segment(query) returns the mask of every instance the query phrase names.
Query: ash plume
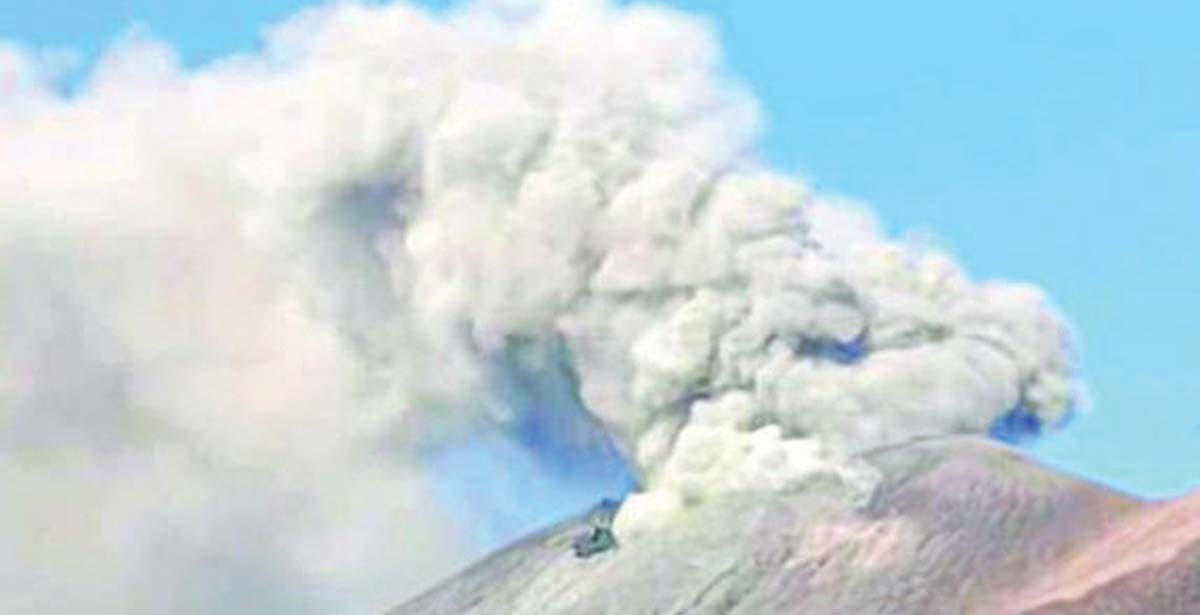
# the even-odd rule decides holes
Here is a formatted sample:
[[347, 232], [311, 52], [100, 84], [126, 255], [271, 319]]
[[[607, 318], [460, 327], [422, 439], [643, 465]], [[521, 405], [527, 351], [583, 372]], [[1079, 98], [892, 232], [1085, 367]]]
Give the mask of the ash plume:
[[847, 462], [854, 453], [927, 435], [1036, 429], [1059, 422], [1075, 402], [1065, 326], [1036, 287], [972, 280], [945, 253], [885, 237], [865, 209], [772, 170], [758, 158], [756, 101], [723, 71], [718, 46], [704, 21], [660, 8], [578, 1], [540, 3], [481, 3], [437, 16], [411, 7], [343, 4], [307, 11], [269, 30], [262, 51], [183, 70], [169, 45], [133, 35], [107, 52], [76, 96], [56, 93], [54, 55], [0, 46], [0, 465], [0, 502], [0, 606], [7, 612], [237, 613], [375, 611], [460, 565], [480, 549], [463, 527], [511, 516], [488, 541], [541, 518], [496, 506], [544, 480], [545, 507], [574, 505], [601, 490], [635, 489], [616, 523], [630, 537], [717, 491], [790, 489], [817, 474], [871, 486], [871, 469]]

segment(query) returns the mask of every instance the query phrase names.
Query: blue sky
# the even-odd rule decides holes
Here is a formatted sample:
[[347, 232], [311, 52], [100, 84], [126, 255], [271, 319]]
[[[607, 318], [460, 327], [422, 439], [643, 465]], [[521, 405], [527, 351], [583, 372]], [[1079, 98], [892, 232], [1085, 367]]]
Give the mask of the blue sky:
[[[1148, 497], [1175, 494], [1200, 485], [1200, 351], [1200, 244], [1200, 41], [1193, 30], [1200, 21], [1200, 3], [1035, 2], [973, 3], [917, 0], [903, 3], [672, 0], [669, 4], [708, 15], [720, 33], [730, 65], [757, 93], [769, 118], [764, 147], [773, 164], [808, 177], [822, 187], [869, 201], [891, 230], [925, 229], [959, 256], [977, 276], [1028, 280], [1043, 286], [1075, 325], [1082, 368], [1094, 405], [1065, 430], [1031, 446], [1036, 455], [1052, 463]], [[260, 27], [312, 2], [293, 0], [81, 0], [77, 2], [0, 1], [0, 36], [35, 46], [73, 49], [88, 59], [137, 21], [178, 47], [186, 64], [196, 64], [230, 51], [252, 49]]]

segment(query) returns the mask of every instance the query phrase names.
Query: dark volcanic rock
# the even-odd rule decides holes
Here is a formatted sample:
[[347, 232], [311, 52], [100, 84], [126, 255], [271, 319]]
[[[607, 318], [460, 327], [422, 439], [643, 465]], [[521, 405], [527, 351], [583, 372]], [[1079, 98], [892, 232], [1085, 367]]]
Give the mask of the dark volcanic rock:
[[927, 441], [873, 453], [869, 460], [884, 471], [884, 482], [867, 503], [835, 482], [814, 483], [792, 493], [730, 494], [687, 511], [669, 528], [620, 542], [620, 547], [583, 559], [572, 552], [572, 539], [591, 528], [587, 516], [560, 524], [502, 550], [427, 593], [392, 611], [390, 615], [743, 615], [1066, 615], [1110, 613], [1124, 615], [1200, 615], [1200, 498], [1165, 504], [1148, 504], [1039, 466], [1001, 445], [971, 437]]

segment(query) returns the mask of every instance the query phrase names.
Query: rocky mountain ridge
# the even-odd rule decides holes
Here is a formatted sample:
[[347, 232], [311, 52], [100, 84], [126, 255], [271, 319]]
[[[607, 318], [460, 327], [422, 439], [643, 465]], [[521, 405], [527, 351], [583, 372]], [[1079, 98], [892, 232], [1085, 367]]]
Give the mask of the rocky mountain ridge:
[[581, 559], [571, 548], [577, 537], [592, 530], [593, 514], [571, 519], [501, 550], [430, 591], [391, 611], [389, 615], [1026, 615], [1200, 615], [1200, 494], [1170, 503], [1147, 503], [1042, 466], [1013, 449], [982, 438], [958, 437], [923, 441], [871, 453], [867, 459], [883, 471], [884, 481], [868, 502], [836, 482], [817, 482], [795, 492], [729, 494], [690, 510], [664, 530], [620, 542], [618, 547]]

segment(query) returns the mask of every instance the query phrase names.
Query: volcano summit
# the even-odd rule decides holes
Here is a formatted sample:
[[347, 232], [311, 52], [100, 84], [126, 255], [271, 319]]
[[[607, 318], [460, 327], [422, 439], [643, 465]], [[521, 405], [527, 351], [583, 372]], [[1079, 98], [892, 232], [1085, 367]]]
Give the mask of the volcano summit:
[[563, 523], [503, 549], [427, 593], [394, 610], [388, 615], [625, 615], [629, 614], [700, 615], [1195, 615], [1200, 612], [1200, 494], [1171, 503], [1142, 502], [1037, 465], [1006, 446], [978, 438], [958, 437], [927, 440], [869, 453], [871, 463], [883, 469], [884, 477], [873, 497], [864, 502], [835, 482], [814, 482], [792, 492], [729, 493], [690, 510], [665, 527], [583, 560], [571, 553], [570, 539], [591, 527], [587, 517]]

